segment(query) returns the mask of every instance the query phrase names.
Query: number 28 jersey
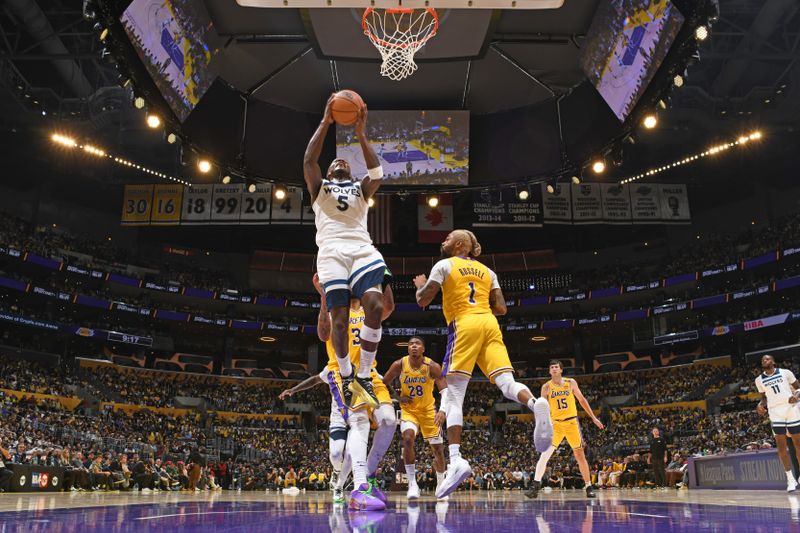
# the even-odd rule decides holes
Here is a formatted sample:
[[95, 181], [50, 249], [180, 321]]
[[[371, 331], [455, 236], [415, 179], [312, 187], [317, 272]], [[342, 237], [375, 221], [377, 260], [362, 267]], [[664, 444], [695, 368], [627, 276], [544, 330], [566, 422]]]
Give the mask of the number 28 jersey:
[[323, 179], [318, 195], [312, 206], [315, 215], [316, 233], [316, 243], [318, 247], [329, 246], [336, 241], [344, 241], [348, 243], [372, 245], [372, 241], [367, 228], [368, 203], [363, 193], [360, 182], [354, 181], [339, 181]]
[[793, 392], [792, 384], [797, 380], [794, 375], [789, 369], [784, 369], [776, 368], [774, 373], [770, 375], [763, 373], [756, 378], [755, 383], [757, 391], [766, 395], [768, 409], [788, 404]]
[[489, 302], [489, 297], [492, 290], [500, 287], [495, 273], [490, 269], [475, 259], [455, 256], [439, 261], [432, 269], [430, 279], [439, 283], [442, 287], [443, 303], [443, 311], [447, 324], [464, 315], [479, 314], [492, 314]]

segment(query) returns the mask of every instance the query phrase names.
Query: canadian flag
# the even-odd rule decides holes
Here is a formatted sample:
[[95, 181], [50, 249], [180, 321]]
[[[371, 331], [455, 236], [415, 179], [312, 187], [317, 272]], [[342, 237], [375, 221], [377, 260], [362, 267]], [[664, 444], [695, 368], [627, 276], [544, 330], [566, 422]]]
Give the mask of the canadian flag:
[[452, 194], [443, 194], [438, 196], [439, 201], [437, 207], [431, 207], [428, 203], [429, 196], [423, 195], [418, 195], [418, 242], [423, 243], [440, 243], [446, 238], [447, 234], [453, 230], [453, 215]]

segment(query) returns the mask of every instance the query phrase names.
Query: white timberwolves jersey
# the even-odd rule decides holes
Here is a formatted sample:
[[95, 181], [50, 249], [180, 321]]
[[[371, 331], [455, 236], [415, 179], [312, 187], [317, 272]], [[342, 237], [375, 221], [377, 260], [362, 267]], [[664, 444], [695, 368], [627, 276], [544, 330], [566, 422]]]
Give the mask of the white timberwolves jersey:
[[372, 244], [367, 227], [368, 205], [361, 188], [361, 183], [351, 180], [339, 182], [323, 178], [320, 190], [312, 207], [315, 213], [316, 235], [316, 243], [319, 248], [334, 241], [340, 241], [344, 240], [350, 243]]
[[755, 381], [757, 391], [766, 395], [768, 409], [771, 410], [776, 407], [788, 404], [793, 392], [791, 385], [797, 380], [791, 370], [776, 368], [774, 373], [768, 376], [764, 373], [757, 377]]

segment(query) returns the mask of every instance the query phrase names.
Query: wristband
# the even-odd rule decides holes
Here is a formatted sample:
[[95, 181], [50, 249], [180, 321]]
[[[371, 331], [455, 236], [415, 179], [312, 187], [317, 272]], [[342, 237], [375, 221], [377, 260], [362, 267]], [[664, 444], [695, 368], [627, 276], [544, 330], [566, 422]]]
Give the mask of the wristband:
[[377, 181], [381, 180], [384, 176], [382, 166], [379, 166], [374, 168], [368, 169], [368, 175], [371, 180]]

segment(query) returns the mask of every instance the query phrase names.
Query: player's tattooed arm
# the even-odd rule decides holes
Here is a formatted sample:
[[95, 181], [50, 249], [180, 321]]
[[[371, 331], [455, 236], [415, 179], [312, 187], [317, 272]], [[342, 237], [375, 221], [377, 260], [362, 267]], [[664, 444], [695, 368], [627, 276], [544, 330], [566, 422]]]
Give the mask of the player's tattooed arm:
[[331, 95], [326, 104], [324, 116], [317, 129], [310, 140], [305, 152], [303, 163], [304, 178], [313, 203], [316, 198], [322, 185], [322, 172], [319, 165], [319, 159], [329, 127], [333, 120], [331, 106], [333, 95]]
[[496, 288], [491, 290], [490, 294], [489, 299], [490, 306], [494, 315], [499, 316], [504, 316], [507, 312], [507, 307], [505, 299], [501, 289], [500, 288]]
[[324, 383], [322, 379], [317, 374], [308, 378], [297, 385], [289, 389], [282, 391], [279, 396], [279, 399], [282, 400], [292, 396], [297, 393], [305, 390], [310, 389], [320, 384]]
[[415, 277], [413, 281], [415, 286], [417, 289], [416, 296], [416, 300], [419, 306], [423, 308], [429, 306], [442, 286], [437, 282], [429, 279], [423, 274], [422, 274]]

